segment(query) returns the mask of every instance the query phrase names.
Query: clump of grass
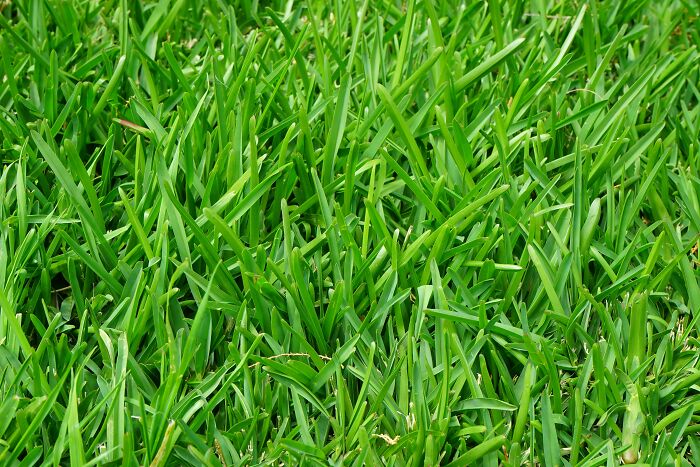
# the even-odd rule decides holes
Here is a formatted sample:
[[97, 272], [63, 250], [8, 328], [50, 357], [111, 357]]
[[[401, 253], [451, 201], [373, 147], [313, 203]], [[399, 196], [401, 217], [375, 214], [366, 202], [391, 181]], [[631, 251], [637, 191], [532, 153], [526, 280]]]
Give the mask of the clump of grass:
[[184, 1], [17, 1], [0, 6], [0, 465], [613, 465], [620, 463], [699, 465], [700, 356], [698, 352], [700, 207], [698, 18], [688, 2], [435, 1]]

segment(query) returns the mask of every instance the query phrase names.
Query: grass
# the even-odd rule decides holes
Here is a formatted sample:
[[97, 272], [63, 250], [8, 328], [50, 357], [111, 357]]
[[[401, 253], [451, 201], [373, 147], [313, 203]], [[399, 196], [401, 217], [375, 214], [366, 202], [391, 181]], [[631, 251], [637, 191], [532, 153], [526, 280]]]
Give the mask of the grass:
[[634, 1], [488, 0], [215, 1], [211, 0], [109, 1], [16, 0], [0, 6], [0, 465], [24, 465], [490, 465], [700, 465], [700, 276], [698, 258], [700, 235], [700, 100], [699, 4], [690, 0]]

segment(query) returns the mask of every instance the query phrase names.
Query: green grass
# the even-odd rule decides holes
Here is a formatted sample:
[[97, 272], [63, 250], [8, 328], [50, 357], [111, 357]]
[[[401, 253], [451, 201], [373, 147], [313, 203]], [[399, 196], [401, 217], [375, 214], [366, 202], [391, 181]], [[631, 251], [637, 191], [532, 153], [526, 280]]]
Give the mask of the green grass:
[[17, 0], [0, 5], [0, 465], [405, 465], [424, 466], [507, 465], [700, 465], [700, 276], [698, 258], [700, 239], [700, 52], [698, 1], [428, 0], [242, 0], [230, 2], [210, 0]]

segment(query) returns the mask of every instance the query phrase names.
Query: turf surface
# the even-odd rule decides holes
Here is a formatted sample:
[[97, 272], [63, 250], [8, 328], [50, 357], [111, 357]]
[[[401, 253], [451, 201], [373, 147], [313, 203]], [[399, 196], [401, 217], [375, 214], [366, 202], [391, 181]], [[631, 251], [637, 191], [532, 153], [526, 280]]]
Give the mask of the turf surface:
[[606, 465], [638, 461], [651, 465], [700, 465], [700, 296], [699, 59], [700, 25], [698, 1], [426, 0], [271, 1], [159, 0], [18, 0], [0, 3], [0, 464], [7, 465]]

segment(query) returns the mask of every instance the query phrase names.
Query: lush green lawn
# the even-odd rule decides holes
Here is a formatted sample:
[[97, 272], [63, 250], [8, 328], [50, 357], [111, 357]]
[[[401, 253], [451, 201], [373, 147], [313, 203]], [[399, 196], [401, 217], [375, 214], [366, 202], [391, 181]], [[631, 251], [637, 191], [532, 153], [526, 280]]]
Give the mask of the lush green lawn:
[[700, 276], [698, 257], [700, 234], [700, 52], [698, 1], [430, 0], [236, 0], [105, 0], [13, 0], [0, 7], [0, 465], [501, 465], [617, 465], [620, 461], [660, 465], [700, 465]]

